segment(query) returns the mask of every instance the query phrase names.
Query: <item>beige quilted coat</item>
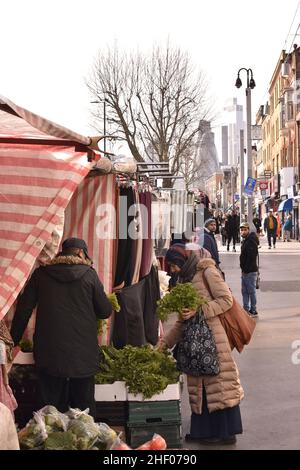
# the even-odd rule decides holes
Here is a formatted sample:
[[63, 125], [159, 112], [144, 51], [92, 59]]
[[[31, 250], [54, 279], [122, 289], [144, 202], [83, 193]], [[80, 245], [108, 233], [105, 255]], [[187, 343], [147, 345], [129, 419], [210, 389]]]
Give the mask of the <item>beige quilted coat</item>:
[[[197, 377], [187, 376], [188, 389], [191, 408], [194, 413], [201, 414], [202, 410], [202, 387], [205, 387], [209, 412], [213, 412], [219, 410], [232, 407], [239, 404], [243, 397], [244, 393], [240, 383], [238, 369], [232, 356], [231, 351], [226, 334], [219, 320], [218, 315], [229, 309], [232, 305], [232, 296], [228, 287], [212, 259], [201, 259], [197, 266], [197, 271], [192, 281], [193, 285], [202, 296], [208, 300], [208, 304], [203, 306], [203, 310], [205, 318], [214, 336], [216, 344], [220, 366], [220, 373], [216, 376], [203, 376]], [[171, 349], [180, 340], [182, 332], [182, 321], [178, 320], [173, 327], [161, 341]], [[203, 275], [205, 269], [205, 276], [211, 295], [204, 282]]]

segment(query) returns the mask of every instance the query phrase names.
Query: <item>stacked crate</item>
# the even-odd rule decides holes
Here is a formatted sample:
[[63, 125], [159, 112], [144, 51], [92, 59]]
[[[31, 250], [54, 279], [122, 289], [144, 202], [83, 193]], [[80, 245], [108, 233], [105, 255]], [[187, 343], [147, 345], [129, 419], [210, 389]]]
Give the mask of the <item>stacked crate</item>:
[[181, 421], [180, 398], [179, 384], [175, 384], [167, 387], [166, 391], [153, 397], [150, 401], [145, 401], [140, 398], [140, 401], [129, 401], [134, 399], [133, 395], [128, 394], [128, 407], [127, 438], [127, 442], [131, 447], [135, 448], [151, 439], [155, 433], [159, 434], [166, 440], [168, 449], [177, 448], [181, 448]]
[[123, 437], [124, 437], [126, 425], [128, 417], [128, 413], [127, 392], [125, 382], [118, 381], [111, 384], [95, 385], [96, 414], [95, 419], [96, 422], [102, 422], [107, 424], [118, 432], [122, 432]]

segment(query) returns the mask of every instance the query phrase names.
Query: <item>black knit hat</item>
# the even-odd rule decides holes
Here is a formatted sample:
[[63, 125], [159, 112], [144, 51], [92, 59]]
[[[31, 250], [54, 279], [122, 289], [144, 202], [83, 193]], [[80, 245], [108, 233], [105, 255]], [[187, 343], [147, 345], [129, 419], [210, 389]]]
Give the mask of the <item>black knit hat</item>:
[[91, 259], [88, 254], [88, 248], [86, 243], [83, 239], [77, 238], [67, 238], [62, 244], [62, 252], [63, 252], [68, 248], [76, 248], [81, 249], [83, 250], [86, 257], [86, 259], [87, 257], [90, 261]]

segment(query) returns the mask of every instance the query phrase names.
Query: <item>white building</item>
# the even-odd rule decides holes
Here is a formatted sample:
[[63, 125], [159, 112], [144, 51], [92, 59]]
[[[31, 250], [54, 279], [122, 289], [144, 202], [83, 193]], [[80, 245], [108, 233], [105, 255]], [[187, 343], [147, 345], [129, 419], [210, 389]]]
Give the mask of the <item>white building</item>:
[[[223, 109], [222, 141], [222, 162], [227, 165], [234, 166], [238, 164], [240, 151], [240, 130], [245, 130], [245, 123], [243, 119], [243, 106], [237, 103], [237, 98], [233, 98], [228, 101]], [[224, 137], [227, 136], [228, 145], [226, 150], [226, 142], [224, 142]], [[227, 126], [227, 132], [225, 131]]]

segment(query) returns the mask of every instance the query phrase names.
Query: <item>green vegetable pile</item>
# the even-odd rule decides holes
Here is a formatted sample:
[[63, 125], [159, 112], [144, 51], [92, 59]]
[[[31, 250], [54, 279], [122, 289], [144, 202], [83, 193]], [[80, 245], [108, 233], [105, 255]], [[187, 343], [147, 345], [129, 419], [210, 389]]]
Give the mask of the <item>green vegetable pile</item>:
[[96, 375], [95, 380], [97, 384], [103, 384], [112, 383], [116, 381], [125, 381], [130, 393], [136, 394], [141, 393], [147, 399], [158, 393], [162, 392], [169, 384], [177, 383], [179, 378], [179, 373], [172, 355], [167, 352], [161, 352], [152, 348], [148, 345], [140, 347], [126, 346], [122, 349], [118, 350], [111, 346], [104, 346], [100, 347], [102, 358], [100, 365], [100, 372]]
[[178, 284], [172, 289], [170, 293], [166, 294], [162, 299], [158, 301], [157, 315], [158, 315], [161, 321], [166, 321], [171, 313], [177, 312], [180, 318], [182, 313], [183, 309], [187, 309], [194, 310], [199, 308], [203, 304], [207, 303], [205, 299], [201, 297], [191, 283], [186, 283], [182, 284]]
[[108, 449], [117, 437], [117, 433], [104, 423], [95, 423], [92, 417], [85, 411], [75, 409], [71, 409], [66, 413], [60, 413], [54, 406], [47, 406], [36, 412], [34, 412], [34, 416], [22, 430], [18, 434], [21, 449], [58, 450], [88, 450], [93, 448], [97, 449]]

